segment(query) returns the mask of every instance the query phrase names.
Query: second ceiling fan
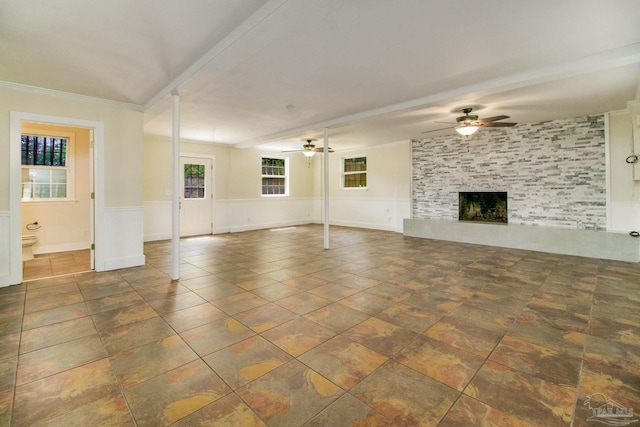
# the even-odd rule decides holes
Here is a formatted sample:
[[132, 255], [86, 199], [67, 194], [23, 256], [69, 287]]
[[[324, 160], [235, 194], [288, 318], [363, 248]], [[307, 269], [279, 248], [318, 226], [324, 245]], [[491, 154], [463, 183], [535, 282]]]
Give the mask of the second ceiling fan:
[[[308, 157], [312, 157], [317, 151], [321, 153], [325, 150], [321, 147], [317, 147], [312, 143], [316, 141], [315, 139], [306, 139], [302, 149], [290, 150], [282, 151], [285, 152], [295, 152], [302, 151], [304, 155]], [[335, 151], [329, 147], [328, 150], [329, 153], [333, 153]]]
[[433, 132], [454, 128], [458, 133], [465, 136], [469, 136], [476, 132], [481, 127], [513, 127], [518, 123], [508, 122], [499, 122], [497, 121], [510, 118], [510, 116], [502, 115], [480, 119], [477, 115], [470, 114], [473, 110], [471, 107], [462, 109], [464, 115], [456, 118], [457, 125], [423, 132], [423, 134]]

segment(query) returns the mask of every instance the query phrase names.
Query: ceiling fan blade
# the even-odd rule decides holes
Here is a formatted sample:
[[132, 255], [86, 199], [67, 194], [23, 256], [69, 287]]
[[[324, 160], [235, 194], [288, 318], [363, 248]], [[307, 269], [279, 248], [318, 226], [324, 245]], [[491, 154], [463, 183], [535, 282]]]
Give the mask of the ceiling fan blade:
[[422, 132], [420, 133], [423, 134], [434, 132], [450, 129], [456, 128], [454, 127], [456, 126], [451, 126], [449, 127], [436, 129]]
[[505, 119], [510, 118], [510, 116], [502, 115], [498, 116], [497, 116], [479, 119], [480, 122], [485, 122], [483, 123], [492, 122]]
[[507, 122], [501, 122], [495, 123], [489, 122], [491, 123], [486, 123], [482, 124], [482, 127], [511, 127], [517, 125], [517, 123]]
[[284, 153], [287, 152], [300, 152], [305, 150], [298, 149], [296, 150], [288, 150], [280, 151]]
[[[321, 147], [316, 147], [315, 150], [315, 152], [324, 152], [324, 149]], [[330, 147], [328, 149], [328, 153], [329, 152], [331, 153], [335, 151]]]

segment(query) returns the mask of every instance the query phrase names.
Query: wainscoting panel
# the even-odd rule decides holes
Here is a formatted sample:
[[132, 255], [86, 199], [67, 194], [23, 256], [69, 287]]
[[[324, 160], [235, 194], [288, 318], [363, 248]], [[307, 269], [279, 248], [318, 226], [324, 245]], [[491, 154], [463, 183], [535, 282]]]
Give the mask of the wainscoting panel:
[[8, 286], [12, 284], [11, 277], [11, 261], [10, 257], [11, 251], [10, 245], [11, 241], [10, 224], [10, 212], [0, 212], [0, 287]]
[[[329, 216], [331, 225], [335, 225], [391, 231], [402, 233], [403, 229], [403, 219], [410, 217], [410, 199], [394, 198], [329, 198]], [[316, 199], [314, 206], [314, 222], [322, 222], [322, 200]]]
[[144, 207], [127, 207], [105, 208], [104, 213], [104, 233], [105, 239], [104, 248], [96, 248], [96, 252], [103, 249], [104, 266], [100, 266], [96, 265], [96, 271], [107, 270], [111, 270], [136, 266], [144, 265], [145, 261], [143, 250], [144, 226]]
[[171, 234], [172, 223], [171, 220], [171, 210], [172, 204], [170, 200], [168, 201], [144, 201], [144, 241], [153, 241], [171, 239]]
[[622, 203], [610, 203], [611, 212], [610, 224], [607, 229], [610, 231], [616, 231], [623, 232], [636, 231], [640, 230], [640, 204]]
[[255, 199], [236, 199], [216, 200], [214, 223], [214, 233], [237, 232], [259, 229], [275, 228], [312, 223], [313, 198], [272, 197]]

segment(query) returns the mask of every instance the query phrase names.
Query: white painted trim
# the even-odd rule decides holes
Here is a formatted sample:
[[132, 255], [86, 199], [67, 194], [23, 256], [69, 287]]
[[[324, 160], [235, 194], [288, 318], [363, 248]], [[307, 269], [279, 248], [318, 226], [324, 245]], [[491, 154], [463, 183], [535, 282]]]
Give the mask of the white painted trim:
[[34, 246], [33, 251], [34, 255], [42, 255], [52, 253], [72, 251], [88, 249], [90, 248], [90, 242], [82, 242], [66, 244], [49, 245], [41, 246]]
[[94, 189], [95, 195], [94, 203], [95, 213], [94, 230], [89, 230], [94, 234], [96, 243], [95, 258], [95, 271], [104, 271], [104, 232], [103, 226], [104, 217], [104, 123], [102, 122], [49, 115], [10, 111], [10, 128], [9, 143], [10, 149], [9, 170], [9, 191], [10, 225], [11, 229], [10, 236], [11, 259], [10, 264], [11, 284], [18, 284], [22, 282], [21, 236], [21, 215], [22, 211], [21, 202], [21, 177], [20, 142], [22, 123], [24, 121], [93, 129], [94, 133], [94, 171], [95, 185]]
[[142, 106], [137, 104], [130, 103], [83, 95], [51, 89], [38, 87], [0, 80], [0, 87], [16, 90], [51, 96], [79, 101], [88, 102], [136, 111], [143, 111]]
[[610, 159], [610, 113], [604, 113], [604, 131], [605, 153], [605, 206], [606, 210], [605, 214], [606, 230], [612, 230], [612, 223], [611, 190], [611, 181], [610, 174], [611, 170]]
[[0, 287], [10, 286], [10, 285], [14, 284], [11, 279], [11, 263], [12, 259], [11, 255], [11, 229], [10, 225], [11, 219], [11, 213], [8, 211], [2, 211], [0, 214]]

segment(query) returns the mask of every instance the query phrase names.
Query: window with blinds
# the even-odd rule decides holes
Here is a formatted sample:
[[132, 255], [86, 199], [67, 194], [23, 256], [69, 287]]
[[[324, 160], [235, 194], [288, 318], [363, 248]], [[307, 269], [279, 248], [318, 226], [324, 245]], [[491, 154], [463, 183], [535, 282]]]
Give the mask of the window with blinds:
[[367, 188], [367, 164], [366, 157], [358, 157], [354, 158], [343, 158], [343, 188]]
[[284, 196], [288, 195], [288, 163], [286, 158], [262, 157], [262, 196]]

